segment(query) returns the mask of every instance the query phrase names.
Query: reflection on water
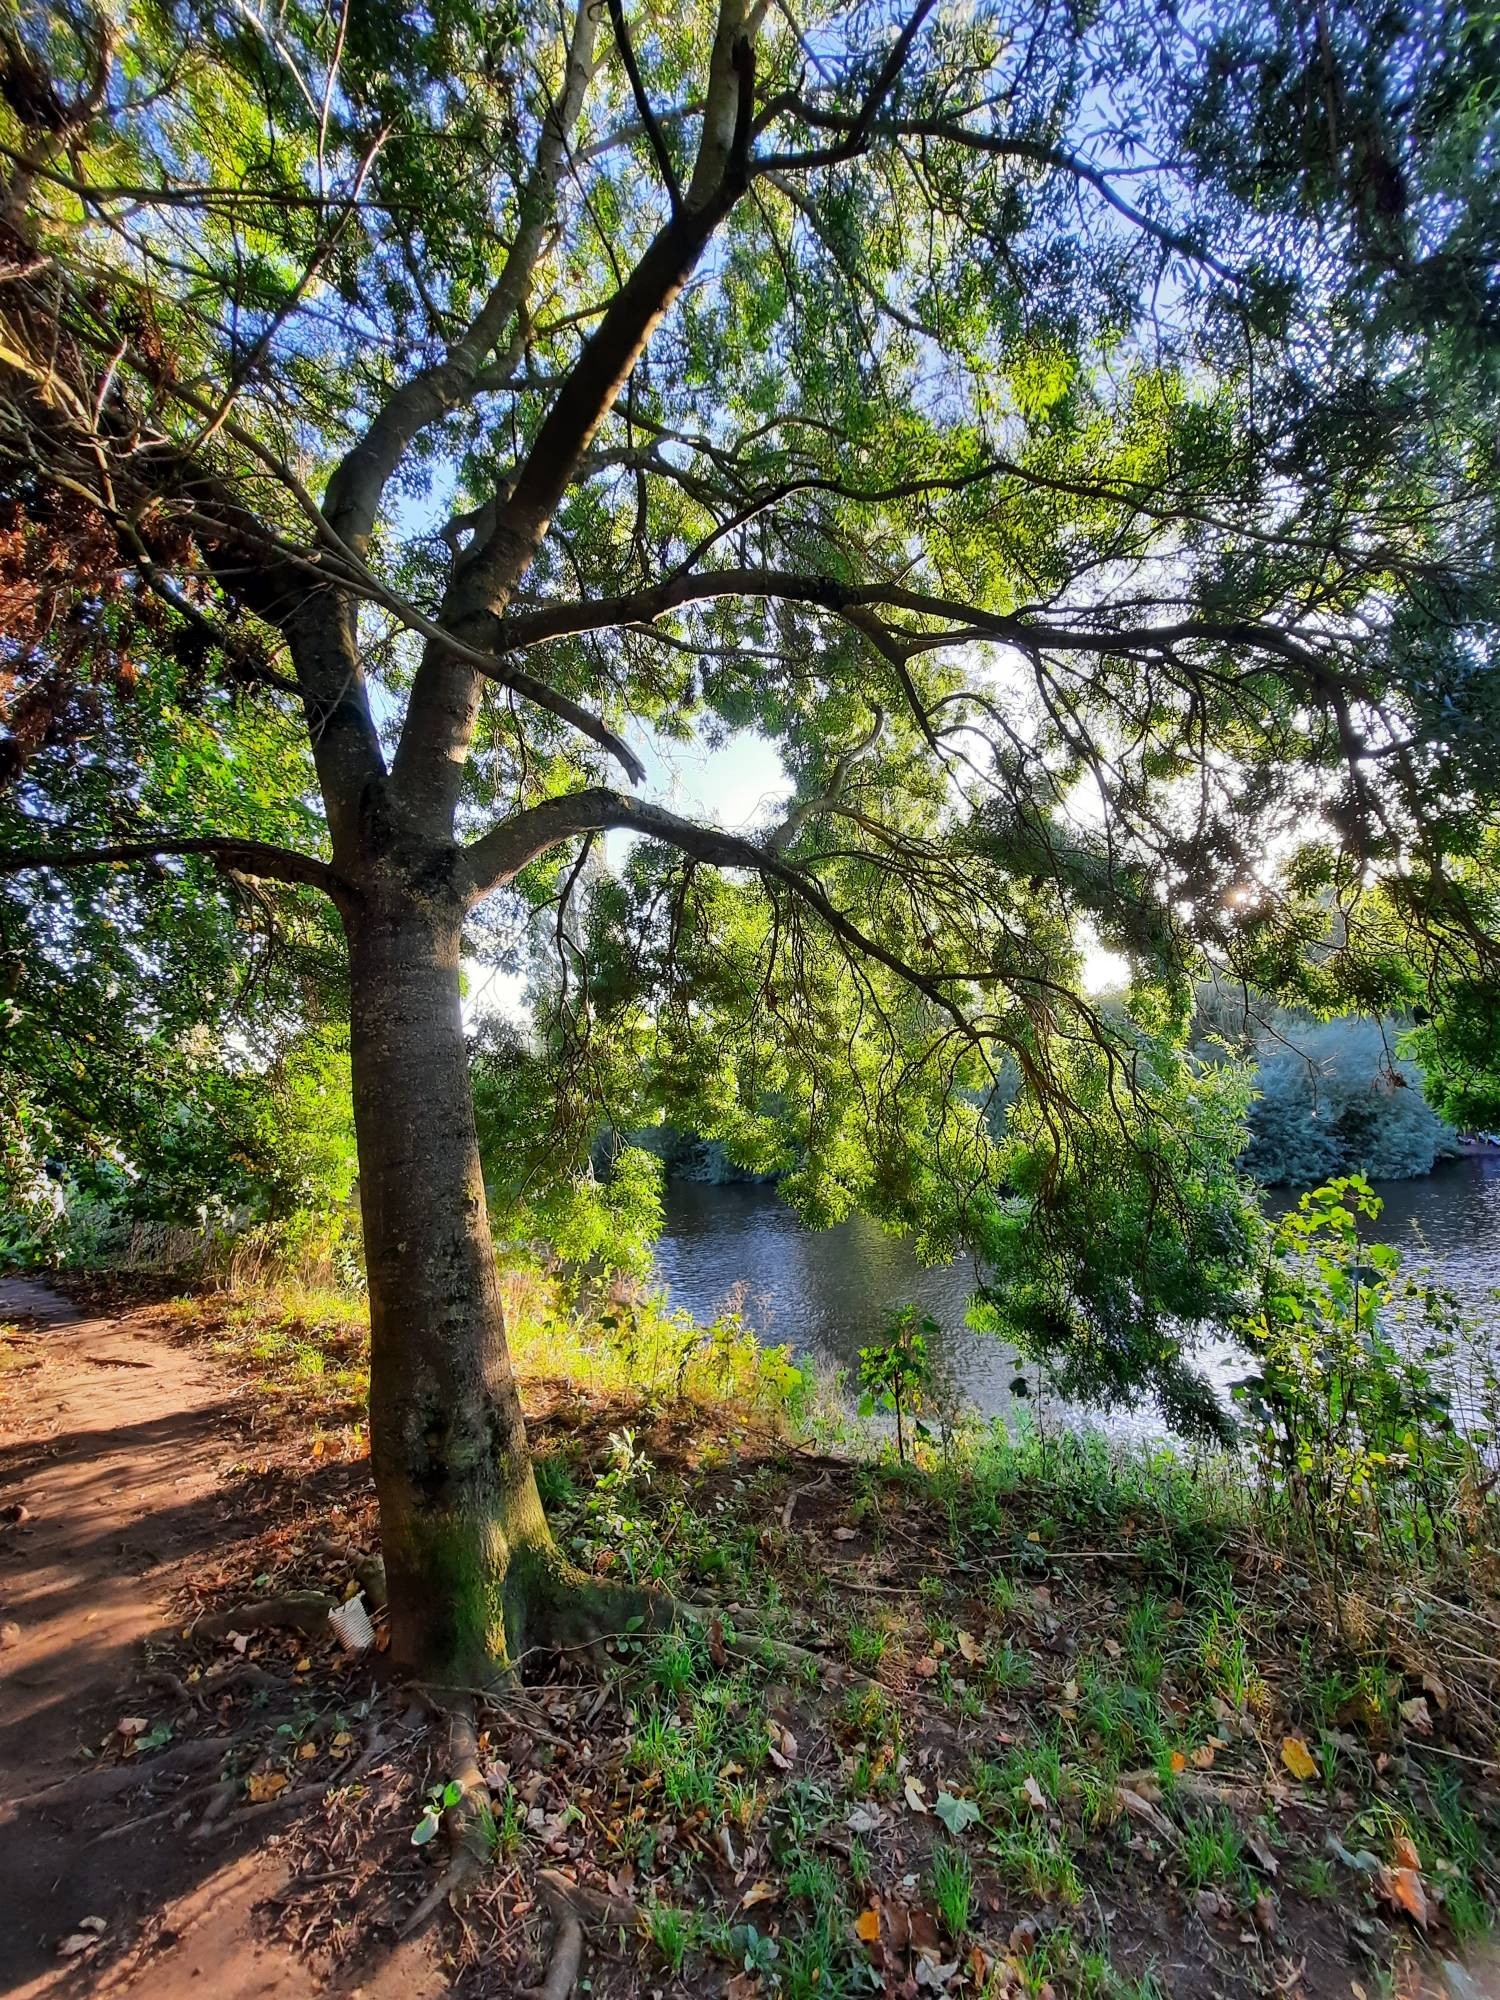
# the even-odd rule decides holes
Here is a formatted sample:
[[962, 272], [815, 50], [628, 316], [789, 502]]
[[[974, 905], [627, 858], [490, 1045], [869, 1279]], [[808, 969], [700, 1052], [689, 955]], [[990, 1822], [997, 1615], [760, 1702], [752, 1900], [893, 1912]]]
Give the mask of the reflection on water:
[[[1023, 1371], [1035, 1386], [1035, 1370], [1022, 1370], [1011, 1348], [964, 1325], [965, 1308], [976, 1278], [970, 1261], [924, 1270], [907, 1245], [859, 1216], [823, 1233], [807, 1232], [770, 1187], [672, 1182], [668, 1187], [664, 1232], [657, 1245], [656, 1266], [674, 1304], [705, 1320], [736, 1303], [757, 1334], [853, 1371], [860, 1346], [878, 1338], [892, 1310], [913, 1301], [942, 1328], [932, 1347], [947, 1378], [985, 1414], [1011, 1415], [1017, 1406], [1011, 1383]], [[1492, 1347], [1497, 1310], [1493, 1294], [1500, 1285], [1500, 1155], [1447, 1163], [1422, 1180], [1379, 1184], [1386, 1205], [1377, 1232], [1406, 1252], [1409, 1268], [1420, 1267], [1456, 1293], [1467, 1311], [1482, 1323]], [[1053, 1397], [1043, 1407], [1059, 1419], [1080, 1415], [1119, 1434], [1159, 1434], [1162, 1421], [1148, 1410], [1070, 1412]], [[1222, 1383], [1243, 1371], [1243, 1359], [1224, 1343], [1206, 1345], [1199, 1359], [1212, 1379]], [[1296, 1197], [1277, 1193], [1274, 1205], [1285, 1208]]]

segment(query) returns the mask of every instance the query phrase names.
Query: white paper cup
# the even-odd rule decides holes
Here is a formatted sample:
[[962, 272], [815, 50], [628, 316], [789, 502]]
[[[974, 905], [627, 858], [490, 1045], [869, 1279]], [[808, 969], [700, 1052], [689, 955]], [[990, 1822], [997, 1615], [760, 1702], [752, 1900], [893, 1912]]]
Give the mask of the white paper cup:
[[357, 1653], [367, 1650], [374, 1642], [374, 1630], [363, 1602], [362, 1591], [328, 1614], [328, 1623], [340, 1644], [346, 1650]]

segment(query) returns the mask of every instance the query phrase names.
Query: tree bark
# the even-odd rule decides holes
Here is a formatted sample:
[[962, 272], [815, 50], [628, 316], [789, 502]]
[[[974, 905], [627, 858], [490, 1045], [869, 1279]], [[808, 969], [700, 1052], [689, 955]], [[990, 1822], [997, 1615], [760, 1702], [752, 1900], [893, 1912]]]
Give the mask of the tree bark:
[[395, 1663], [445, 1686], [476, 1686], [519, 1656], [539, 1608], [568, 1582], [540, 1504], [509, 1354], [479, 1158], [460, 1005], [460, 909], [404, 892], [364, 897], [349, 919], [353, 1090], [370, 1303], [371, 1457], [379, 1501]]

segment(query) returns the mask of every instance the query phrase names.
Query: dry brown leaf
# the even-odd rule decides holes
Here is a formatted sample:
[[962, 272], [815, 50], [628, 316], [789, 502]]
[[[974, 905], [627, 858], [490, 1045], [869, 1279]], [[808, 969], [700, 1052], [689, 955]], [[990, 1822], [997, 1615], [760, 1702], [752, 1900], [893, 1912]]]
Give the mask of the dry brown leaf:
[[1319, 1767], [1305, 1740], [1299, 1736], [1288, 1736], [1283, 1739], [1280, 1755], [1282, 1764], [1297, 1779], [1305, 1781], [1318, 1777]]
[[1194, 1768], [1200, 1770], [1206, 1770], [1214, 1764], [1215, 1752], [1213, 1746], [1204, 1745], [1191, 1750], [1189, 1760]]
[[913, 1812], [926, 1814], [930, 1809], [925, 1799], [925, 1788], [921, 1781], [908, 1775], [904, 1781], [904, 1792], [907, 1804]]
[[981, 1649], [971, 1633], [961, 1629], [957, 1633], [958, 1649], [964, 1660], [972, 1664], [978, 1662], [981, 1657]]
[[779, 1886], [766, 1878], [752, 1884], [745, 1892], [741, 1899], [740, 1907], [744, 1909], [777, 1900], [782, 1892]]
[[1029, 1805], [1036, 1810], [1045, 1810], [1047, 1805], [1047, 1797], [1034, 1775], [1028, 1775], [1023, 1782], [1022, 1789]]
[[1432, 1734], [1432, 1718], [1425, 1696], [1417, 1696], [1399, 1703], [1399, 1713], [1404, 1723], [1417, 1734], [1425, 1736]]
[[130, 1740], [144, 1734], [149, 1727], [149, 1719], [145, 1717], [125, 1716], [119, 1719], [116, 1726], [117, 1732], [123, 1739]]
[[279, 1772], [251, 1773], [247, 1781], [248, 1797], [252, 1803], [264, 1803], [278, 1797], [287, 1787], [289, 1781], [285, 1773]]
[[870, 1907], [861, 1912], [855, 1923], [855, 1930], [858, 1937], [867, 1944], [879, 1941], [881, 1926], [880, 1914], [877, 1907]]
[[1389, 1868], [1382, 1866], [1377, 1877], [1377, 1885], [1381, 1893], [1394, 1905], [1406, 1911], [1423, 1930], [1427, 1929], [1430, 1920], [1428, 1903], [1421, 1875], [1410, 1867]]
[[1187, 1758], [1183, 1752], [1175, 1750], [1170, 1753], [1170, 1768], [1174, 1774], [1179, 1775], [1187, 1769]]
[[1403, 1834], [1396, 1837], [1393, 1843], [1393, 1858], [1396, 1865], [1420, 1873], [1422, 1865], [1418, 1851], [1409, 1836]]

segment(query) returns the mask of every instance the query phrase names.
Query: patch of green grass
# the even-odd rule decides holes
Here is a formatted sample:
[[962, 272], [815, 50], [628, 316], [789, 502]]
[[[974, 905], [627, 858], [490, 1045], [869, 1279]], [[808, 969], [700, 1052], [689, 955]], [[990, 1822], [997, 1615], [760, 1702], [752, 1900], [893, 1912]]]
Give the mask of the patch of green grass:
[[1244, 1849], [1244, 1837], [1231, 1817], [1226, 1812], [1214, 1817], [1194, 1820], [1183, 1830], [1180, 1852], [1184, 1872], [1191, 1886], [1199, 1887], [1226, 1882], [1236, 1875]]
[[659, 1902], [648, 1904], [646, 1915], [647, 1926], [652, 1944], [669, 1971], [674, 1975], [680, 1972], [692, 1934], [689, 1921], [684, 1912], [675, 1905]]
[[983, 1676], [985, 1682], [994, 1692], [1011, 1692], [1023, 1690], [1032, 1684], [1034, 1673], [1031, 1657], [1028, 1652], [1007, 1642], [988, 1659]]
[[866, 1671], [874, 1670], [885, 1657], [889, 1644], [889, 1635], [883, 1630], [859, 1624], [852, 1624], [845, 1634], [845, 1644], [851, 1663]]
[[972, 1865], [963, 1850], [946, 1842], [935, 1849], [932, 1856], [932, 1882], [934, 1899], [949, 1935], [957, 1943], [962, 1943], [969, 1931], [973, 1914], [975, 1885]]
[[1000, 1875], [1031, 1896], [1051, 1898], [1068, 1905], [1076, 1904], [1082, 1897], [1082, 1883], [1072, 1855], [1054, 1831], [1035, 1817], [1029, 1822], [1020, 1819], [997, 1834], [990, 1849]]
[[1338, 1892], [1338, 1882], [1331, 1859], [1321, 1854], [1309, 1854], [1301, 1859], [1289, 1873], [1290, 1882], [1300, 1893], [1313, 1900], [1331, 1900]]

